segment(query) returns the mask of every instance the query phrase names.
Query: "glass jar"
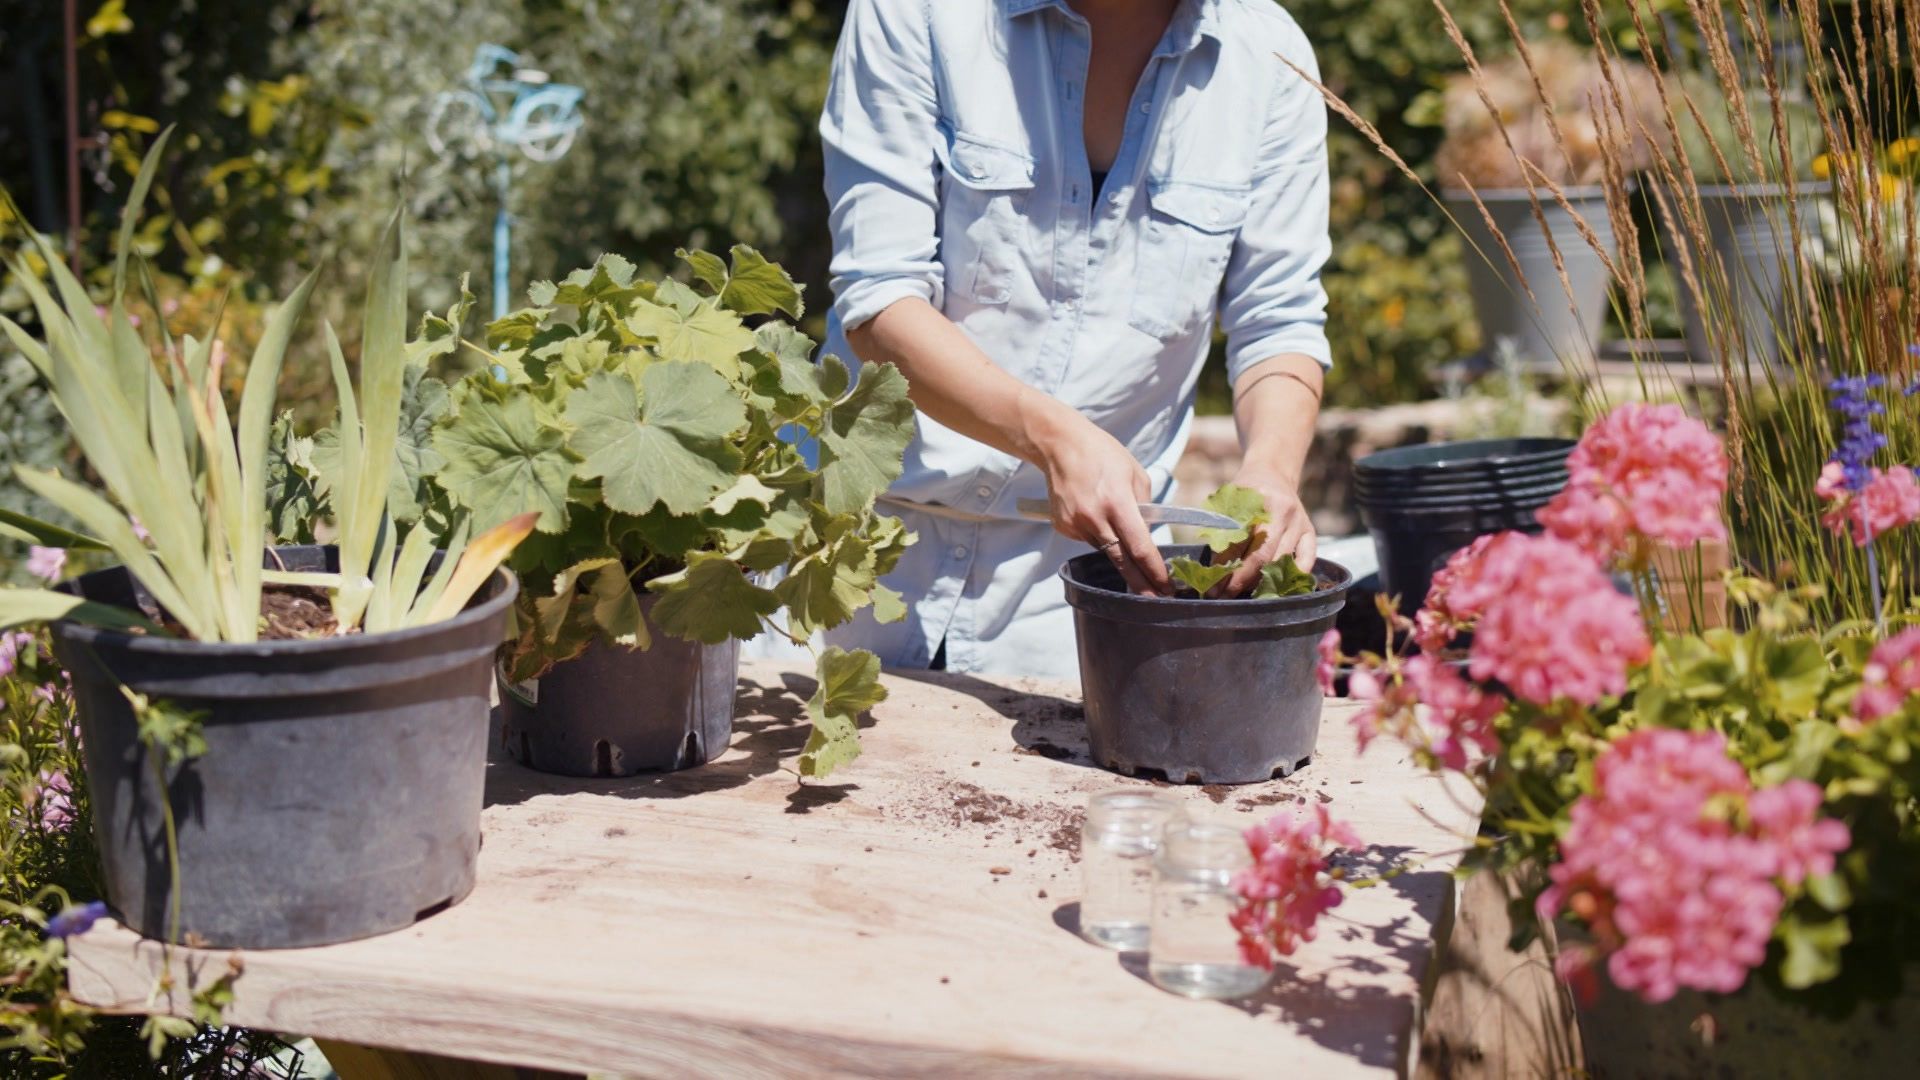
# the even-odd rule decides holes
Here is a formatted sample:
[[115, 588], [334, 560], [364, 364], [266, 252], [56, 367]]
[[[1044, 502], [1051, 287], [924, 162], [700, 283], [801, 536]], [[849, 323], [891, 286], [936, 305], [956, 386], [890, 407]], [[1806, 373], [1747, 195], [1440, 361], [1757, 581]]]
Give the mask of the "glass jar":
[[1090, 798], [1083, 825], [1081, 855], [1083, 878], [1080, 923], [1082, 936], [1099, 945], [1122, 951], [1140, 951], [1146, 947], [1149, 934], [1153, 869], [1152, 861], [1162, 833], [1171, 821], [1185, 819], [1179, 801], [1168, 794], [1148, 791], [1109, 791]]
[[1243, 962], [1230, 916], [1240, 903], [1231, 883], [1234, 876], [1253, 861], [1241, 830], [1221, 825], [1178, 822], [1168, 825], [1155, 857], [1149, 950], [1149, 977], [1159, 987], [1188, 997], [1222, 999], [1243, 997], [1260, 991], [1270, 979], [1270, 971]]

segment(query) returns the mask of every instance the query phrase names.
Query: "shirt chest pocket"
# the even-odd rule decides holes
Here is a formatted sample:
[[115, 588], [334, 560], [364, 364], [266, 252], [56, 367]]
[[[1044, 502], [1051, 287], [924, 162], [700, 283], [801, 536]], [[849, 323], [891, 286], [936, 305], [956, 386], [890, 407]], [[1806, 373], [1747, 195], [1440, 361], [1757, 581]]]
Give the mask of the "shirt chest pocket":
[[1129, 322], [1136, 330], [1166, 341], [1195, 330], [1202, 319], [1212, 315], [1234, 242], [1246, 217], [1251, 189], [1172, 180], [1149, 181], [1150, 212], [1140, 227], [1133, 302]]
[[984, 306], [1004, 304], [1010, 299], [1013, 281], [1023, 265], [1028, 236], [1027, 204], [1034, 187], [1035, 161], [1029, 155], [961, 133], [936, 142], [944, 172], [941, 241], [948, 290]]

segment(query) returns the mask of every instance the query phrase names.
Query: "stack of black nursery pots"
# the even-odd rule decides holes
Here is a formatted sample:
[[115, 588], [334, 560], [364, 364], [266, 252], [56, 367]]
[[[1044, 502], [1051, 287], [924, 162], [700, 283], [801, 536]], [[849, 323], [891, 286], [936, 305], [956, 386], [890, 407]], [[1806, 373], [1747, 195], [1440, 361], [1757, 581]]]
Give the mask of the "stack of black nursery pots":
[[1565, 438], [1521, 438], [1413, 445], [1375, 453], [1355, 462], [1355, 501], [1377, 550], [1382, 592], [1399, 597], [1402, 609], [1410, 614], [1421, 605], [1433, 575], [1450, 556], [1483, 535], [1510, 530], [1539, 532], [1535, 516], [1567, 483], [1567, 458], [1576, 443]]

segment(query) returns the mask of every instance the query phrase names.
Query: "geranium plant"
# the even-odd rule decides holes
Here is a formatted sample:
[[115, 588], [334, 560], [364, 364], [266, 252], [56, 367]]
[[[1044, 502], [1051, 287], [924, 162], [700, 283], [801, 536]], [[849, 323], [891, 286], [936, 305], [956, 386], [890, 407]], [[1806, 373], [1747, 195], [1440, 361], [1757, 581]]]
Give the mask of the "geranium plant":
[[[1717, 438], [1674, 406], [1626, 405], [1594, 424], [1569, 461], [1569, 488], [1540, 514], [1547, 535], [1492, 535], [1454, 557], [1413, 621], [1387, 616], [1425, 651], [1353, 657], [1362, 738], [1395, 737], [1433, 768], [1467, 771], [1486, 792], [1485, 827], [1471, 861], [1485, 868], [1534, 868], [1536, 915], [1562, 928], [1561, 971], [1578, 985], [1600, 978], [1655, 1003], [1682, 990], [1734, 993], [1756, 972], [1776, 991], [1833, 1006], [1895, 993], [1920, 925], [1920, 830], [1910, 811], [1920, 791], [1920, 627], [1911, 611], [1880, 629], [1865, 623], [1816, 624], [1805, 601], [1816, 592], [1736, 576], [1728, 586], [1743, 628], [1669, 635], [1650, 577], [1654, 548], [1719, 539], [1727, 466]], [[1920, 505], [1873, 516], [1872, 534], [1910, 529]], [[1438, 651], [1472, 631], [1465, 668], [1441, 661]], [[1620, 591], [1607, 571], [1626, 573], [1640, 583], [1638, 599]], [[1829, 512], [1841, 529], [1851, 524], [1845, 505]]]
[[[522, 514], [537, 514], [536, 533], [512, 559], [524, 585], [506, 665], [510, 678], [526, 681], [579, 654], [596, 638], [644, 650], [656, 631], [709, 645], [773, 630], [803, 644], [869, 606], [883, 622], [905, 616], [900, 596], [879, 583], [913, 538], [897, 519], [874, 512], [874, 500], [898, 474], [914, 422], [904, 378], [890, 365], [867, 365], [856, 375], [834, 357], [813, 362], [813, 342], [778, 314], [801, 315], [801, 291], [786, 273], [749, 248], [735, 247], [730, 262], [704, 252], [682, 253], [694, 282], [636, 280], [633, 265], [612, 254], [558, 283], [538, 282], [528, 292], [534, 305], [489, 324], [484, 335], [487, 366], [454, 386], [443, 415], [432, 421], [427, 478], [449, 507], [472, 513], [479, 528]], [[856, 717], [883, 698], [875, 656], [828, 647], [818, 655], [818, 688], [807, 706], [814, 728], [798, 764], [803, 775], [823, 775], [858, 754]]]

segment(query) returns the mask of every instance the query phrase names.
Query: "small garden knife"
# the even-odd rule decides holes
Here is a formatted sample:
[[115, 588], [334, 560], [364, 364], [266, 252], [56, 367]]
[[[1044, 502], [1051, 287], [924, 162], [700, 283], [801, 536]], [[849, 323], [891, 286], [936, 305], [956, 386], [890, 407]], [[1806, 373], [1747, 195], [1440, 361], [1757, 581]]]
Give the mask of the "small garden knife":
[[[1226, 529], [1236, 529], [1240, 527], [1238, 522], [1223, 514], [1201, 508], [1153, 503], [1140, 503], [1138, 507], [1144, 522], [1150, 526], [1166, 524]], [[1024, 517], [1039, 520], [1052, 520], [1050, 501], [1043, 499], [1020, 498], [1016, 502], [1016, 509]]]

